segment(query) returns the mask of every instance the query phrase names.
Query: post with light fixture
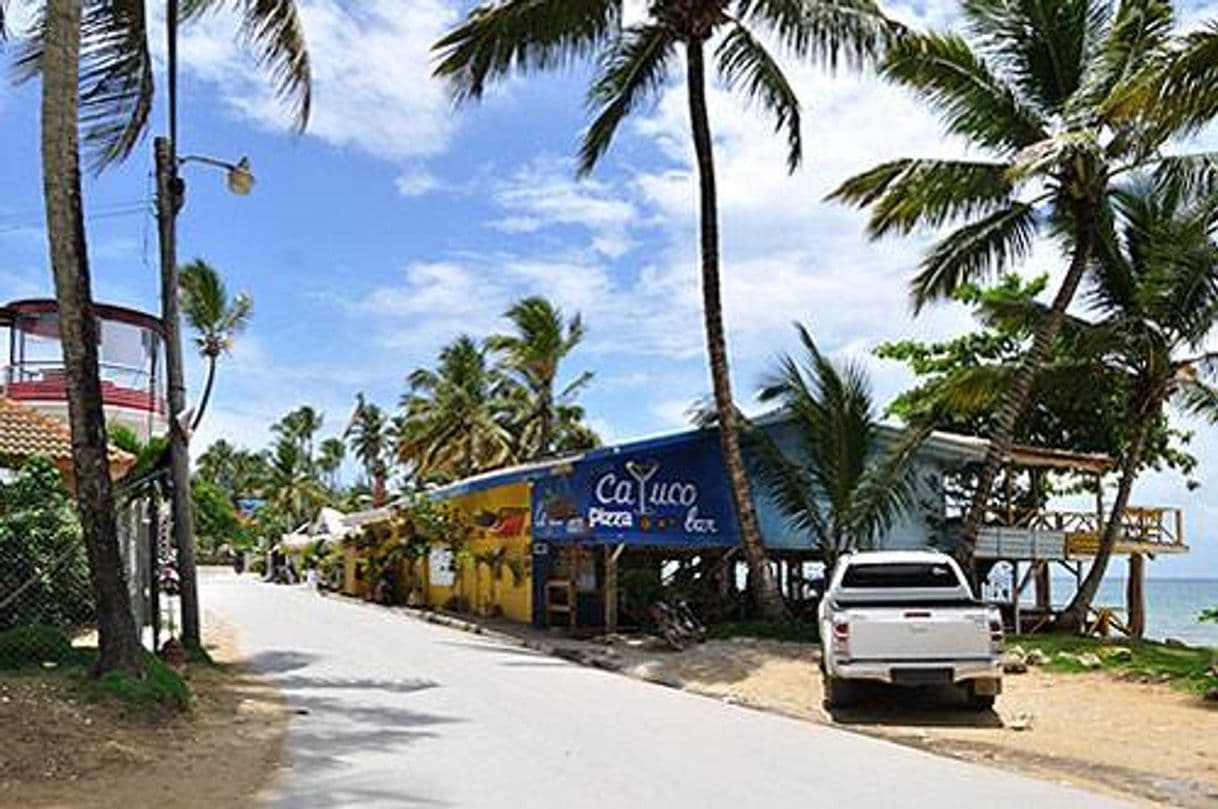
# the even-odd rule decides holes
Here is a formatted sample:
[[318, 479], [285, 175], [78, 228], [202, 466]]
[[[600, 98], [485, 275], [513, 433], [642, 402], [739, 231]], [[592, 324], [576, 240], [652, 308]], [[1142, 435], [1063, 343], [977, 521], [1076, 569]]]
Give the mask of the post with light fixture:
[[244, 196], [251, 192], [254, 182], [248, 158], [243, 157], [235, 164], [208, 157], [191, 155], [178, 158], [171, 138], [157, 137], [154, 142], [157, 196], [156, 203], [159, 241], [162, 296], [162, 316], [166, 345], [165, 353], [169, 411], [169, 444], [171, 499], [175, 545], [177, 553], [181, 611], [181, 641], [188, 648], [201, 648], [193, 508], [189, 466], [189, 442], [179, 306], [179, 278], [176, 255], [176, 218], [185, 201], [185, 187], [178, 170], [185, 163], [194, 162], [225, 169], [228, 189], [234, 194]]

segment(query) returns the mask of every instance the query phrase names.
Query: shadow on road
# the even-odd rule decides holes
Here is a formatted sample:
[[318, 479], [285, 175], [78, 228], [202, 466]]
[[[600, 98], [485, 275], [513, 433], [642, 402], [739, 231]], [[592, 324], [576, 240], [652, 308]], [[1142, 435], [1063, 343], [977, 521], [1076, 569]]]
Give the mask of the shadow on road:
[[303, 668], [318, 659], [317, 655], [295, 651], [287, 651], [273, 650], [253, 654], [246, 659], [246, 663], [260, 673], [272, 675]]

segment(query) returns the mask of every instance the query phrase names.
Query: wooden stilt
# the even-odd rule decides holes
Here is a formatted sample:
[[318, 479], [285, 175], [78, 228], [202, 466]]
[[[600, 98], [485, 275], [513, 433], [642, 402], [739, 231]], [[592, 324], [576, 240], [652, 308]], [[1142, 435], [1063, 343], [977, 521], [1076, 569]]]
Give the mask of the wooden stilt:
[[1049, 565], [1042, 561], [1034, 563], [1036, 569], [1035, 584], [1035, 595], [1037, 610], [1043, 614], [1052, 608], [1051, 589], [1051, 581]]
[[1141, 553], [1130, 554], [1126, 594], [1128, 626], [1130, 637], [1142, 639], [1145, 629], [1145, 597], [1144, 592], [1145, 558]]

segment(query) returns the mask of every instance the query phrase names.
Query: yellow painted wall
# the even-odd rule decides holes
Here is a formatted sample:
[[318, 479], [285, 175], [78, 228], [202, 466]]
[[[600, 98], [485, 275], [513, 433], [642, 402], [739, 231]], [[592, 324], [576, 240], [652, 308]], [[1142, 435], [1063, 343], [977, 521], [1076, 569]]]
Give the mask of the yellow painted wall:
[[[526, 483], [518, 483], [473, 493], [449, 500], [450, 504], [465, 511], [474, 526], [453, 585], [438, 584], [426, 572], [428, 605], [437, 608], [453, 606], [456, 600], [464, 601], [472, 613], [485, 616], [500, 615], [514, 621], [527, 622], [531, 620], [532, 594], [531, 579], [529, 487]], [[478, 561], [478, 557], [495, 553], [501, 550], [505, 556], [497, 571], [488, 563]], [[513, 565], [521, 573], [519, 580], [512, 572]]]

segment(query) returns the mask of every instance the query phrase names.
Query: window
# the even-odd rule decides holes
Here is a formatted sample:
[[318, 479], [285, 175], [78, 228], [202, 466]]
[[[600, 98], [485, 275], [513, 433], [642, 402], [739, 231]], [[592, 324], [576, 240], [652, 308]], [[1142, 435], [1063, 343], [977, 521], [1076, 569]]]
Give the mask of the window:
[[929, 563], [918, 562], [914, 563], [880, 564], [855, 564], [848, 567], [843, 577], [842, 586], [846, 588], [859, 589], [902, 588], [957, 588], [960, 583], [953, 569], [947, 563]]

